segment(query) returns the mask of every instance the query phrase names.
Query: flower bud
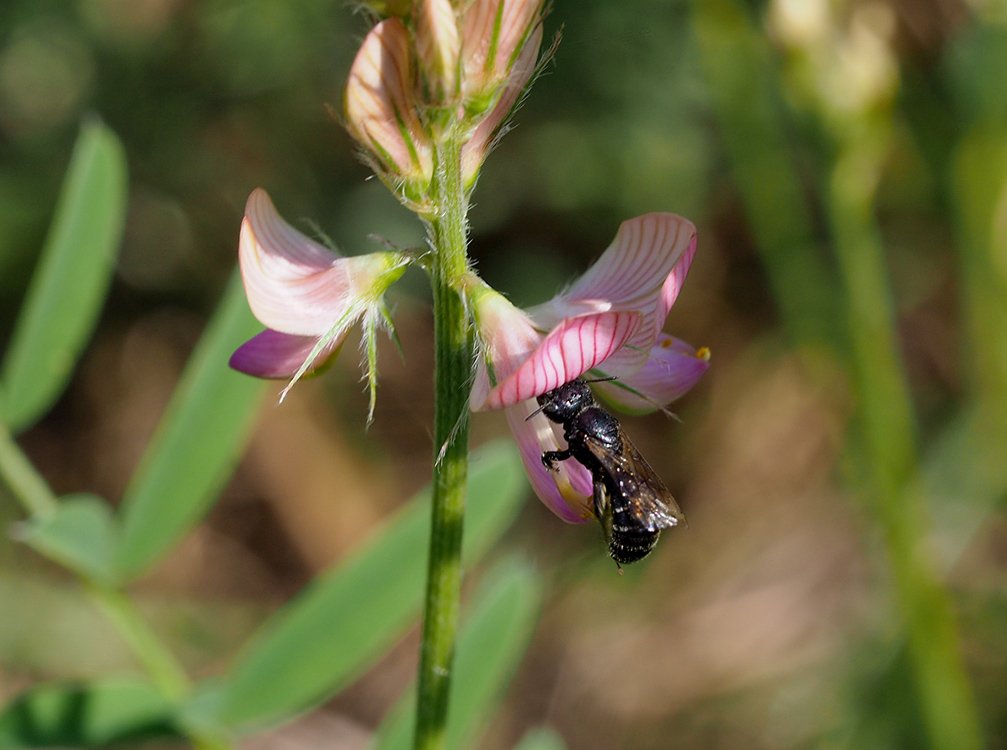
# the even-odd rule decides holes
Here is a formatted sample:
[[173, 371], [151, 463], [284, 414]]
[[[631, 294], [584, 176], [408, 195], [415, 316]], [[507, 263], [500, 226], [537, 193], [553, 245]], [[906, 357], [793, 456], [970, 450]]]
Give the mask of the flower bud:
[[494, 144], [501, 127], [506, 123], [508, 117], [518, 104], [518, 100], [535, 70], [542, 34], [541, 24], [533, 30], [514, 66], [494, 108], [483, 118], [462, 150], [462, 175], [464, 184], [468, 187], [474, 183], [482, 164], [491, 148]]
[[454, 9], [450, 0], [419, 0], [416, 11], [415, 24], [416, 49], [426, 103], [443, 106], [451, 104], [457, 97], [459, 61], [461, 43]]
[[542, 0], [474, 0], [464, 14], [462, 38], [462, 88], [466, 111], [474, 115], [482, 114], [494, 106], [504, 85], [527, 42], [541, 22]]
[[404, 188], [407, 199], [422, 192], [432, 175], [431, 144], [419, 120], [412, 90], [412, 73], [408, 30], [399, 18], [391, 18], [381, 22], [371, 29], [360, 48], [351, 68], [345, 94], [345, 108], [348, 131], [364, 148], [379, 176], [398, 190]]

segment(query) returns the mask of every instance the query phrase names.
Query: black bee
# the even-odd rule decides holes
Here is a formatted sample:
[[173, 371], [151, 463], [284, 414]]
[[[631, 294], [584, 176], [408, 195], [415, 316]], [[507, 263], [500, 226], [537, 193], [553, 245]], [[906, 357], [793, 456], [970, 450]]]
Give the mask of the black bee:
[[552, 421], [562, 425], [568, 446], [566, 450], [543, 452], [542, 461], [546, 468], [555, 470], [556, 462], [574, 458], [590, 471], [593, 479], [593, 495], [594, 511], [601, 524], [611, 556], [619, 566], [635, 562], [649, 554], [657, 542], [661, 531], [685, 521], [685, 517], [669, 490], [624, 433], [618, 420], [597, 404], [587, 383], [579, 378], [537, 397], [540, 410]]

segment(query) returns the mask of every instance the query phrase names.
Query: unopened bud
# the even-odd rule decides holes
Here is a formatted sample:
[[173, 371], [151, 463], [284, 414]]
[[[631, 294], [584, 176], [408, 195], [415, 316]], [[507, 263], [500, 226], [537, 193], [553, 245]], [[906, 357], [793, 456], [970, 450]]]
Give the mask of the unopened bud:
[[509, 77], [512, 69], [541, 20], [542, 0], [474, 0], [464, 14], [462, 39], [462, 89], [466, 109], [470, 114], [479, 115], [489, 110], [496, 102], [502, 87]]
[[419, 0], [416, 11], [415, 26], [416, 49], [426, 103], [442, 106], [449, 105], [456, 100], [458, 85], [459, 58], [461, 44], [455, 12], [450, 0]]
[[410, 186], [424, 186], [429, 182], [432, 172], [431, 144], [418, 118], [416, 102], [413, 95], [408, 31], [402, 21], [392, 17], [377, 24], [367, 35], [352, 65], [345, 93], [345, 108], [348, 131], [365, 149], [382, 179], [397, 185], [404, 183], [408, 193]]
[[537, 25], [526, 42], [519, 57], [512, 67], [510, 75], [495, 106], [490, 113], [483, 118], [462, 150], [462, 171], [463, 181], [468, 187], [474, 182], [480, 168], [496, 138], [499, 130], [515, 107], [522, 92], [527, 85], [535, 69], [542, 36], [541, 25]]

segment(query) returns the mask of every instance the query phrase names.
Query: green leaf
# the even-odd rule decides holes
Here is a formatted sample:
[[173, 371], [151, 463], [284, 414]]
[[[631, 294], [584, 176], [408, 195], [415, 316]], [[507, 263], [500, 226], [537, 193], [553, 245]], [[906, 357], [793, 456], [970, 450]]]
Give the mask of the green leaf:
[[110, 679], [100, 682], [75, 685], [45, 685], [34, 688], [13, 699], [0, 714], [0, 748], [105, 747], [112, 743], [137, 741], [155, 737], [181, 737], [171, 724], [173, 709], [152, 685], [142, 681], [126, 679]]
[[[341, 690], [381, 657], [411, 624], [420, 609], [425, 578], [429, 525], [429, 491], [423, 492], [384, 529], [368, 541], [364, 548], [318, 579], [268, 621], [250, 643], [231, 672], [220, 683], [199, 695], [186, 715], [188, 723], [217, 734], [282, 721]], [[526, 491], [523, 473], [514, 447], [509, 441], [490, 445], [472, 456], [464, 556], [470, 562], [482, 555], [512, 522]]]
[[61, 394], [83, 348], [92, 333], [110, 281], [124, 225], [127, 184], [126, 164], [123, 149], [117, 137], [96, 119], [84, 123], [74, 149], [42, 254], [29, 288], [0, 375], [4, 398], [0, 411], [14, 433], [30, 425], [48, 409]]
[[261, 329], [248, 310], [239, 274], [235, 273], [223, 298], [189, 362], [155, 436], [125, 494], [122, 509], [122, 535], [115, 566], [122, 577], [136, 576], [154, 562], [200, 519], [233, 469], [256, 414], [256, 407], [265, 386], [263, 382], [228, 369], [228, 358], [235, 348]]
[[[481, 724], [491, 715], [504, 687], [518, 665], [533, 632], [541, 600], [542, 587], [538, 576], [527, 563], [513, 561], [496, 570], [491, 579], [484, 584], [468, 618], [464, 622], [458, 643], [456, 661], [452, 682], [446, 741], [446, 747], [450, 750], [476, 746], [472, 742]], [[375, 746], [376, 750], [407, 750], [411, 747], [414, 719], [415, 689], [411, 689], [392, 711], [379, 731]]]
[[88, 579], [110, 584], [113, 577], [112, 557], [117, 539], [115, 520], [110, 507], [102, 498], [88, 494], [77, 494], [61, 499], [53, 515], [32, 519], [18, 527], [18, 537], [37, 551]]
[[515, 746], [515, 750], [566, 750], [566, 745], [561, 736], [554, 730], [550, 728], [538, 728], [530, 731], [524, 735], [519, 744]]

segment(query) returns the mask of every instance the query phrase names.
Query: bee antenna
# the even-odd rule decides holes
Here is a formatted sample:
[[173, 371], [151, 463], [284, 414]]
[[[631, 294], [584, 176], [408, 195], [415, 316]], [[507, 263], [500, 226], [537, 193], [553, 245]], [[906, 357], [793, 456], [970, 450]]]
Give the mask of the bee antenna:
[[588, 379], [584, 380], [585, 383], [594, 383], [614, 381], [618, 379], [616, 376], [607, 376], [607, 377]]
[[545, 407], [541, 405], [540, 407], [527, 416], [524, 421], [528, 421], [542, 412]]

